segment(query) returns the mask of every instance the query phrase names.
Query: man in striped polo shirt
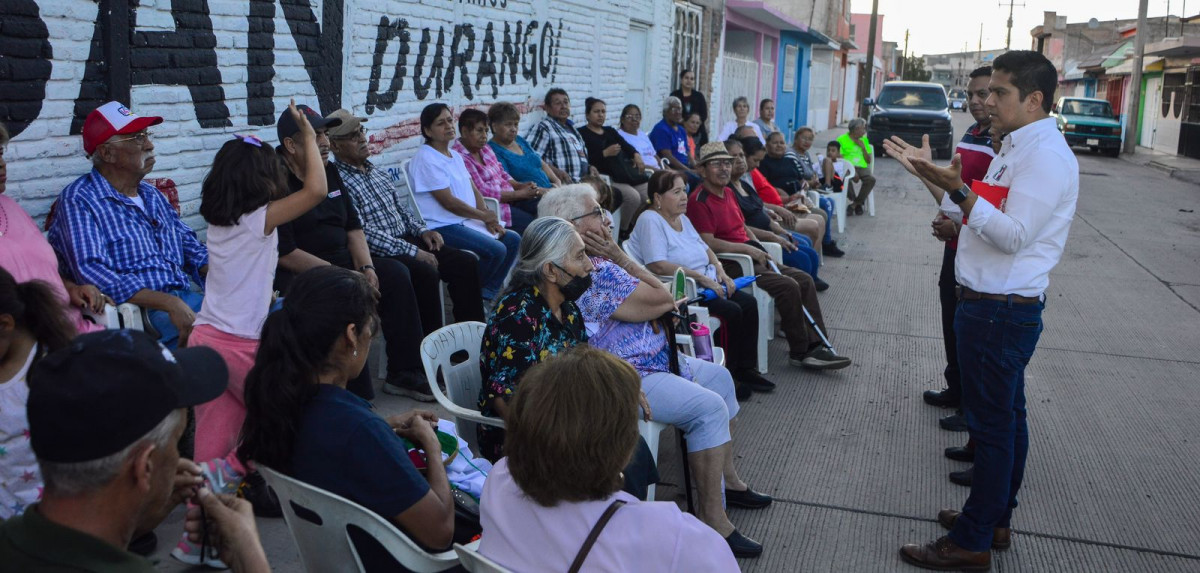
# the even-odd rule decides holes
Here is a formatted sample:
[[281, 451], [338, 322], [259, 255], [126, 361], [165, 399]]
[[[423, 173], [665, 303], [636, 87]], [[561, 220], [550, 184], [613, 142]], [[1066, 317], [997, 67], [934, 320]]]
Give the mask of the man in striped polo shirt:
[[[941, 308], [942, 328], [947, 364], [944, 370], [947, 387], [941, 391], [926, 390], [923, 396], [925, 402], [931, 405], [949, 408], [958, 408], [957, 412], [940, 420], [941, 427], [949, 431], [962, 432], [967, 430], [960, 406], [961, 388], [956, 344], [953, 326], [956, 302], [955, 259], [957, 247], [957, 236], [963, 221], [953, 220], [939, 213], [932, 223], [933, 235], [945, 244], [938, 285]], [[984, 107], [984, 102], [989, 95], [988, 86], [993, 71], [989, 65], [972, 70], [967, 86], [969, 111], [976, 122], [966, 130], [956, 148], [962, 162], [961, 180], [964, 184], [983, 179], [995, 154], [991, 133], [991, 120]], [[894, 136], [883, 143], [886, 152], [893, 156], [922, 157], [928, 161], [932, 157], [927, 136], [919, 149]], [[973, 443], [968, 442], [967, 446], [946, 448], [945, 456], [958, 461], [973, 461]], [[908, 162], [902, 163], [927, 186], [936, 202], [940, 203], [944, 192], [931, 182], [920, 177]], [[962, 485], [971, 485], [972, 469], [951, 473], [951, 480]]]

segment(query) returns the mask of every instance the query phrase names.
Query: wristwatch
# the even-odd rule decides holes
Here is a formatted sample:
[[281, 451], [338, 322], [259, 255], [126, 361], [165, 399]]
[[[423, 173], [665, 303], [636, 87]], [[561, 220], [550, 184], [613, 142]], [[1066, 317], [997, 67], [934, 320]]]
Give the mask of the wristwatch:
[[963, 186], [949, 194], [949, 198], [955, 205], [963, 203], [967, 198], [970, 190], [965, 184]]
[[359, 267], [358, 270], [360, 273], [365, 271], [368, 270], [375, 270], [375, 269], [374, 265], [368, 264], [369, 265], [364, 265]]

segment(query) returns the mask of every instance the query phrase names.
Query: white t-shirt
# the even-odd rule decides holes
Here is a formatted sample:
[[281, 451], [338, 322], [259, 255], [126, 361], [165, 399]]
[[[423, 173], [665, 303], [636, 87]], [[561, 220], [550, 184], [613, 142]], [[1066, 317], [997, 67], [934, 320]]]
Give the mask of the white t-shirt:
[[[721, 130], [716, 141], [724, 142], [735, 133], [737, 129], [745, 126], [739, 126], [735, 120], [731, 120], [724, 125]], [[749, 121], [744, 125], [753, 129], [756, 136], [765, 144], [765, 138], [760, 127], [753, 122]]]
[[640, 215], [627, 243], [630, 256], [643, 264], [665, 261], [683, 266], [689, 269], [701, 272], [710, 279], [716, 279], [716, 270], [710, 263], [708, 256], [708, 248], [686, 216], [681, 216], [682, 231], [676, 231], [657, 211], [647, 210]]
[[630, 134], [618, 128], [617, 132], [642, 156], [643, 162], [647, 167], [656, 169], [660, 164], [652, 143], [647, 133], [639, 129], [636, 135]]
[[449, 157], [426, 144], [421, 146], [408, 166], [414, 188], [413, 192], [422, 215], [428, 227], [435, 230], [442, 227], [476, 221], [452, 213], [441, 205], [433, 195], [433, 191], [448, 188], [454, 197], [472, 207], [476, 205], [474, 192], [470, 175], [460, 154], [451, 148]]
[[35, 344], [22, 367], [13, 378], [0, 384], [0, 453], [0, 506], [0, 522], [22, 514], [27, 506], [38, 501], [40, 497], [39, 491], [43, 483], [29, 437], [29, 428], [26, 412], [28, 396], [27, 374], [34, 358], [38, 353], [38, 345]]
[[268, 236], [263, 233], [268, 205], [264, 205], [253, 211], [241, 216], [234, 226], [209, 225], [207, 235], [209, 266], [204, 299], [194, 324], [207, 324], [225, 333], [248, 339], [258, 340], [270, 306], [278, 255], [277, 249], [278, 239], [277, 231], [273, 230]]

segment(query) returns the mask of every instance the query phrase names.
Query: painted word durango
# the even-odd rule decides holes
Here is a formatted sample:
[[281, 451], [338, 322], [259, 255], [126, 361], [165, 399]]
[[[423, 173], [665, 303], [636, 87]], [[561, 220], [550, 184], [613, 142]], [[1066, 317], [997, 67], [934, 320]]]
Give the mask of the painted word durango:
[[[432, 36], [430, 27], [422, 29], [415, 63], [412, 68], [411, 87], [419, 100], [425, 100], [432, 87], [438, 99], [454, 86], [456, 71], [459, 75], [464, 96], [474, 100], [474, 92], [486, 81], [490, 85], [492, 98], [497, 97], [499, 86], [516, 83], [518, 75], [536, 86], [539, 78], [549, 78], [553, 84], [558, 64], [558, 55], [563, 26], [561, 20], [557, 23], [532, 21], [526, 23], [518, 21], [514, 25], [504, 21], [503, 40], [498, 69], [496, 49], [497, 26], [492, 21], [486, 24], [475, 70], [475, 80], [472, 88], [469, 66], [476, 54], [476, 27], [472, 24], [455, 25], [448, 53], [444, 55], [446, 34], [444, 28], [439, 26], [428, 74], [422, 73], [430, 50]], [[407, 19], [390, 20], [382, 16], [378, 26], [369, 86], [366, 96], [366, 111], [369, 115], [377, 110], [387, 110], [397, 101], [399, 93], [405, 89], [412, 33]], [[388, 89], [379, 92], [385, 57], [394, 42], [400, 43]], [[540, 28], [540, 42], [534, 39]]]

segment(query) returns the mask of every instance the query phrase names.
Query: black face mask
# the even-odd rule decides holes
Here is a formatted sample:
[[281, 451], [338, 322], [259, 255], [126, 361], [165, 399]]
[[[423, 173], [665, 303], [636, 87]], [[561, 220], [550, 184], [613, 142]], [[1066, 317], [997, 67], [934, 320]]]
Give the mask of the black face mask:
[[572, 277], [570, 281], [559, 287], [560, 291], [567, 301], [574, 301], [581, 297], [592, 285], [592, 278], [590, 273], [580, 276], [576, 276], [571, 274], [558, 264], [552, 263], [556, 267], [564, 273]]

